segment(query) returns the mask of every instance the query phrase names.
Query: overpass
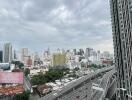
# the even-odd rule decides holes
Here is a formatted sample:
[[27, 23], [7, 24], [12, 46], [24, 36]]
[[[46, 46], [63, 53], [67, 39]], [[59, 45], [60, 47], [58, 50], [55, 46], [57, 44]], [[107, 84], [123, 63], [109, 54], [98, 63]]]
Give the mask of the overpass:
[[[61, 90], [57, 91], [53, 91], [53, 92], [39, 99], [40, 100], [99, 100], [98, 95], [101, 95], [100, 100], [104, 100], [102, 99], [104, 98], [106, 93], [105, 93], [107, 86], [108, 85], [104, 83], [109, 83], [109, 76], [113, 75], [115, 73], [114, 66], [110, 66], [112, 67], [106, 67], [102, 69], [100, 69], [94, 72], [80, 78], [75, 81], [70, 83], [66, 86], [64, 86]], [[105, 92], [96, 90], [93, 91], [92, 87], [92, 83], [99, 78], [101, 77], [103, 76], [100, 86], [103, 86], [101, 87], [104, 91]], [[93, 99], [91, 98], [95, 97], [97, 98]], [[106, 74], [107, 72], [110, 74]], [[105, 74], [107, 75], [105, 76], [104, 76]]]
[[[116, 74], [115, 70], [111, 70], [111, 71], [106, 73], [103, 77], [101, 82], [97, 89], [94, 87], [92, 87], [96, 90], [95, 91], [91, 97], [90, 100], [105, 100], [107, 97], [107, 99], [111, 99], [111, 98], [114, 94], [116, 89], [117, 88], [112, 86], [116, 86], [116, 82], [115, 84], [116, 80], [116, 78], [115, 74]], [[112, 94], [111, 92], [112, 90]], [[98, 89], [99, 88], [101, 89]]]

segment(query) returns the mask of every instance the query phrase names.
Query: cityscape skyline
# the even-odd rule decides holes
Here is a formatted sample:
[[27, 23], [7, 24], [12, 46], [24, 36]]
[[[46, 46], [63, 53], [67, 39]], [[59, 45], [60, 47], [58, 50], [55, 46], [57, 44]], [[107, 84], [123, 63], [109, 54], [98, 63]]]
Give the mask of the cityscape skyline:
[[38, 0], [37, 1], [33, 0], [18, 1], [14, 0], [11, 2], [8, 0], [1, 0], [0, 9], [0, 22], [1, 20], [0, 29], [0, 33], [1, 37], [0, 44], [1, 46], [4, 43], [9, 42], [13, 44], [17, 49], [20, 49], [20, 47], [28, 47], [35, 51], [41, 51], [46, 48], [49, 47], [54, 50], [58, 48], [66, 48], [70, 49], [79, 48], [85, 48], [90, 47], [95, 49], [97, 50], [114, 52], [113, 51], [112, 35], [111, 28], [110, 16], [109, 7], [109, 1], [97, 0], [96, 1], [84, 0], [83, 2], [79, 0], [76, 2], [72, 0], [69, 3], [65, 0], [61, 1], [59, 0], [54, 2], [51, 0], [46, 1]]
[[85, 48], [82, 47], [78, 48], [80, 47], [76, 48], [78, 47], [72, 48], [60, 48], [58, 47], [57, 49], [57, 47], [53, 49], [54, 48], [46, 47], [42, 48], [42, 49], [37, 51], [37, 50], [32, 49], [29, 47], [23, 47], [17, 48], [14, 46], [15, 45], [10, 42], [6, 42], [1, 45], [0, 46], [0, 51], [4, 51], [4, 45], [7, 44], [11, 44], [12, 48], [12, 54], [14, 51], [18, 54], [20, 54], [23, 48], [24, 49], [28, 49], [30, 55], [33, 53], [43, 54], [45, 51], [50, 50], [51, 53], [55, 53], [59, 51], [57, 50], [63, 51], [63, 49], [66, 53], [66, 51], [70, 51], [74, 52], [75, 49], [77, 53], [78, 52], [80, 51], [78, 50], [82, 50], [86, 52], [86, 49], [88, 48], [97, 52], [99, 51], [101, 53], [108, 52], [114, 55], [114, 52], [112, 51], [113, 52], [109, 51], [104, 51], [106, 50], [102, 51], [101, 50], [90, 47], [84, 47]]
[[82, 0], [20, 0], [0, 0], [0, 37], [1, 35], [0, 44], [0, 100], [62, 100], [132, 100], [132, 73], [131, 75], [132, 69], [132, 53], [131, 55], [132, 49], [132, 35], [131, 37], [132, 29], [132, 0]]

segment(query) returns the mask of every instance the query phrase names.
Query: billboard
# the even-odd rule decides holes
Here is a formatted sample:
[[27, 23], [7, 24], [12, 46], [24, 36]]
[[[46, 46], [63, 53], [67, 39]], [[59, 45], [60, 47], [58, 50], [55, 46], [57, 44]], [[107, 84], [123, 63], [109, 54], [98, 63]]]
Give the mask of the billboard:
[[23, 84], [23, 80], [24, 80], [23, 76], [23, 72], [0, 72], [0, 83], [10, 83], [14, 84], [12, 83], [17, 84]]

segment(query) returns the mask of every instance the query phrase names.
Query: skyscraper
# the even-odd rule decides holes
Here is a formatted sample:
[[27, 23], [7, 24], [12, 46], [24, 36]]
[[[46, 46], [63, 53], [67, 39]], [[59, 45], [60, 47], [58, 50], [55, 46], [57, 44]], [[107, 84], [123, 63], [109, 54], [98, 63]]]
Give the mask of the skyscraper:
[[77, 53], [76, 49], [73, 49], [73, 50], [74, 55], [78, 54]]
[[85, 58], [88, 59], [91, 55], [91, 53], [92, 49], [90, 48], [86, 48], [85, 54]]
[[97, 61], [100, 61], [101, 55], [100, 51], [98, 49], [97, 54]]
[[84, 50], [83, 49], [79, 49], [78, 55], [83, 55], [84, 54]]
[[7, 63], [12, 61], [12, 45], [10, 43], [6, 43], [5, 45], [4, 43], [3, 54], [3, 62]]
[[117, 96], [116, 100], [132, 100], [132, 0], [110, 0], [111, 11], [112, 25], [113, 37], [114, 45], [115, 63], [116, 68], [117, 72]]
[[17, 58], [16, 50], [14, 50], [13, 53], [13, 60], [16, 60]]
[[26, 61], [27, 56], [28, 58], [28, 48], [22, 48], [21, 53], [21, 60], [24, 64]]

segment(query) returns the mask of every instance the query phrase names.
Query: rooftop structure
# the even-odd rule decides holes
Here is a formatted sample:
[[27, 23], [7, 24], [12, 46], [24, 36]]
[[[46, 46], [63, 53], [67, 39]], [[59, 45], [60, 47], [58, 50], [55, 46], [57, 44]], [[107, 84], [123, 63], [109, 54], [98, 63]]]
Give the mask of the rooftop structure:
[[7, 83], [12, 84], [23, 84], [23, 80], [24, 80], [23, 76], [23, 72], [0, 72], [0, 84], [9, 84]]

